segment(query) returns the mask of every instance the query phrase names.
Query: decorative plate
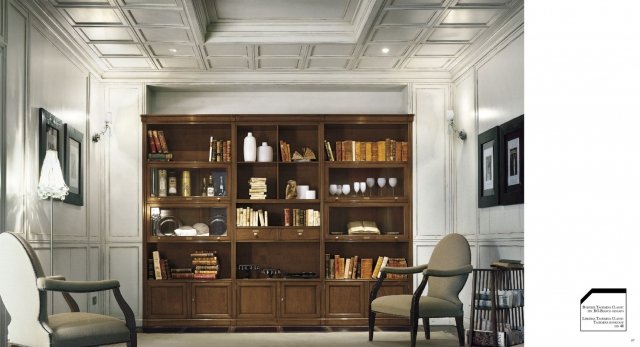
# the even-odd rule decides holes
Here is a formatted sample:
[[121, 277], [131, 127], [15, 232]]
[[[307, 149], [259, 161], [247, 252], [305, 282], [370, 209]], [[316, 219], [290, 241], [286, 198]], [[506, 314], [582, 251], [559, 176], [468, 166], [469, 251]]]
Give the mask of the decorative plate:
[[226, 220], [225, 222], [224, 216], [220, 215], [215, 215], [209, 222], [209, 234], [213, 236], [218, 236], [226, 234], [227, 230]]
[[209, 234], [209, 226], [208, 226], [204, 223], [197, 223], [193, 225], [193, 228], [195, 228], [197, 232], [197, 236], [208, 236]]
[[182, 224], [179, 219], [173, 216], [168, 216], [161, 218], [157, 225], [156, 232], [156, 236], [174, 236], [175, 234], [174, 230], [180, 228]]

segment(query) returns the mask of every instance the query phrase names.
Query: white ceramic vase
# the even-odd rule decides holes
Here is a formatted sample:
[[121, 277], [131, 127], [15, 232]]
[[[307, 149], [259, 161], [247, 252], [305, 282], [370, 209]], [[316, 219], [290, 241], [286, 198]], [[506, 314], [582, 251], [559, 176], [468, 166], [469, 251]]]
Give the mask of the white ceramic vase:
[[267, 142], [262, 142], [262, 144], [258, 149], [258, 153], [257, 158], [258, 156], [258, 162], [272, 162], [273, 160], [273, 150], [271, 146], [268, 146]]
[[255, 162], [256, 160], [256, 140], [254, 136], [253, 138], [252, 132], [248, 132], [248, 135], [244, 138], [243, 149], [244, 161], [247, 162]]

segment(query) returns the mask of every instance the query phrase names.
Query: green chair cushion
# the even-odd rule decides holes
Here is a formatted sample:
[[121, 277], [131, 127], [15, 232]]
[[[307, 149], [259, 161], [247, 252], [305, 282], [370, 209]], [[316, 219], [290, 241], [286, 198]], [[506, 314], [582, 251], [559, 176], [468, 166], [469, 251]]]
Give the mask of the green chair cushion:
[[79, 312], [65, 313], [50, 315], [48, 323], [52, 331], [52, 345], [63, 347], [97, 345], [110, 344], [129, 340], [129, 330], [123, 321], [112, 317], [90, 313]]
[[[419, 317], [426, 318], [454, 317], [463, 315], [463, 308], [461, 303], [453, 303], [445, 300], [432, 297], [425, 296], [421, 298], [419, 306]], [[411, 308], [412, 295], [390, 295], [376, 298], [371, 304], [372, 311], [399, 316], [409, 317]]]

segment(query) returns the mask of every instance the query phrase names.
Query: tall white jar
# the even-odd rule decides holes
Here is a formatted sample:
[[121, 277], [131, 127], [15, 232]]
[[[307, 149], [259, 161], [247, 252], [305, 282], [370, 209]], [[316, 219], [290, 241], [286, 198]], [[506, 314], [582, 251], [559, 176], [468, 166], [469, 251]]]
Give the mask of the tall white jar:
[[271, 146], [268, 146], [267, 142], [262, 142], [262, 144], [258, 149], [258, 162], [272, 162], [273, 160], [273, 150]]
[[256, 140], [254, 136], [253, 138], [252, 132], [248, 132], [248, 134], [244, 139], [244, 145], [243, 149], [244, 161], [247, 162], [255, 162], [256, 160]]

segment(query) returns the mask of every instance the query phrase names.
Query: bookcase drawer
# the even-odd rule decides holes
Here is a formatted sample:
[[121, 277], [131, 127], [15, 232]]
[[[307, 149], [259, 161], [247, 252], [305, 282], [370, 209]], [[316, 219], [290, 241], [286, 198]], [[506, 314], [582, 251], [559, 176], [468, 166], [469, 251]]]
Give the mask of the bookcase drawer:
[[292, 229], [282, 229], [280, 232], [280, 240], [290, 241], [293, 240], [319, 240], [319, 231], [320, 230], [316, 229], [294, 228]]
[[246, 241], [251, 240], [273, 240], [273, 241], [277, 240], [277, 229], [268, 229], [254, 228], [252, 229], [237, 229], [237, 240], [241, 241], [242, 240]]

